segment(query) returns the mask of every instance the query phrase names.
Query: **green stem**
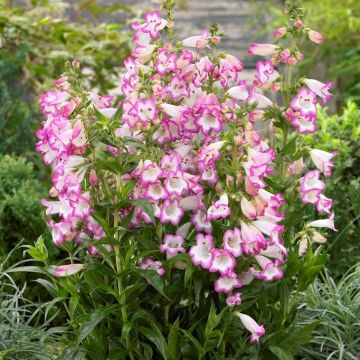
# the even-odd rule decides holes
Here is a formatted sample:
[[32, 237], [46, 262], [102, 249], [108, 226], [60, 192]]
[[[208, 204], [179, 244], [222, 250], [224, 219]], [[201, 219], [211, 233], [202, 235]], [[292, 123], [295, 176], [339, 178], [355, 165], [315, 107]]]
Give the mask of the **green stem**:
[[[122, 320], [123, 326], [128, 322], [128, 316], [126, 306], [126, 295], [124, 291], [124, 286], [122, 276], [123, 267], [122, 260], [120, 252], [120, 245], [114, 245], [115, 259], [116, 264], [117, 280], [117, 287], [119, 299], [119, 303], [121, 307]], [[118, 214], [117, 211], [114, 215], [114, 227], [116, 230], [114, 236], [117, 241], [120, 241], [118, 228], [119, 222]], [[126, 347], [129, 353], [130, 360], [134, 360], [134, 356], [132, 352], [130, 337], [128, 333], [125, 338]], [[121, 185], [120, 181], [120, 177], [118, 175], [117, 182], [117, 191]]]

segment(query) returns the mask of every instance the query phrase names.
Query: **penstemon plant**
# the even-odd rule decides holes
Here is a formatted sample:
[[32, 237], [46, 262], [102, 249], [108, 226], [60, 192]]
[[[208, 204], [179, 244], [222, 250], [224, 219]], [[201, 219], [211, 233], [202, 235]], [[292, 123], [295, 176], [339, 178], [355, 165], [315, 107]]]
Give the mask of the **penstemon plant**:
[[[297, 295], [311, 284], [327, 259], [322, 244], [327, 241], [322, 233], [327, 227], [335, 231], [331, 200], [324, 195], [325, 184], [321, 178], [330, 176], [334, 154], [303, 145], [301, 135], [315, 132], [317, 104], [329, 101], [331, 84], [324, 84], [316, 80], [296, 77], [295, 64], [304, 58], [297, 46], [298, 39], [305, 36], [318, 45], [323, 39], [322, 35], [303, 25], [305, 12], [298, 0], [287, 1], [284, 10], [290, 20], [287, 25], [274, 31], [275, 44], [250, 44], [249, 55], [271, 57], [271, 61], [257, 61], [255, 76], [251, 84], [242, 79], [243, 63], [231, 54], [218, 52], [217, 47], [223, 35], [215, 24], [201, 34], [174, 43], [174, 0], [159, 1], [166, 19], [157, 10], [146, 14], [142, 22], [133, 24], [134, 35], [132, 55], [125, 61], [126, 73], [123, 77], [119, 98], [100, 96], [83, 88], [77, 75], [80, 64], [73, 62], [51, 90], [41, 96], [41, 108], [47, 119], [37, 134], [39, 140], [36, 147], [52, 170], [52, 187], [49, 194], [58, 200], [43, 200], [54, 243], [70, 254], [64, 265], [47, 266], [46, 254], [37, 245], [27, 251], [36, 259], [45, 262], [39, 271], [51, 277], [52, 282], [41, 281], [64, 306], [73, 334], [69, 336], [66, 357], [76, 358], [82, 354], [90, 359], [226, 359], [292, 359], [302, 344], [310, 340], [317, 321], [300, 328], [294, 323]], [[266, 96], [266, 92], [279, 99], [277, 104]]]

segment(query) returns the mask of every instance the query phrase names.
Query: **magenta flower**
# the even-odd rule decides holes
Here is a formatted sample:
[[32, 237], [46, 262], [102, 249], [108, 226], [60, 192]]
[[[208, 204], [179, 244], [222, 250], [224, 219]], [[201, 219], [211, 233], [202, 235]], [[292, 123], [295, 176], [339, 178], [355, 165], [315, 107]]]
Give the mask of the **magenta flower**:
[[162, 266], [161, 262], [159, 261], [154, 261], [153, 259], [149, 258], [147, 258], [138, 263], [138, 264], [141, 269], [148, 270], [154, 270], [159, 274], [157, 275], [162, 276], [165, 274], [165, 270]]
[[175, 199], [173, 200], [166, 199], [163, 203], [160, 208], [160, 214], [159, 216], [161, 223], [170, 223], [174, 225], [178, 225], [181, 219], [184, 214], [184, 210], [180, 207], [179, 202], [179, 201]]
[[291, 108], [296, 111], [300, 112], [301, 115], [306, 115], [304, 116], [312, 115], [316, 115], [317, 110], [316, 109], [316, 101], [317, 103], [316, 94], [312, 91], [310, 90], [305, 88], [301, 88], [298, 92], [296, 96], [296, 97], [291, 100]]
[[241, 305], [241, 293], [237, 293], [235, 294], [226, 298], [226, 302], [229, 307], [233, 307], [236, 306]]

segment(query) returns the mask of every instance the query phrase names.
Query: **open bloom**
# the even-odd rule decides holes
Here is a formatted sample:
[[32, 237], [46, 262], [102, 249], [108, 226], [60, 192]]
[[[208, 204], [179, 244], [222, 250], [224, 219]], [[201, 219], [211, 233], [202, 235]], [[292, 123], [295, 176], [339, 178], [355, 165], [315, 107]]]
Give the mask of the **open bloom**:
[[213, 220], [223, 218], [225, 218], [230, 215], [231, 211], [230, 207], [228, 205], [228, 198], [227, 194], [223, 194], [218, 201], [215, 202], [208, 210], [207, 215], [207, 219], [209, 220]]
[[160, 252], [162, 253], [166, 252], [168, 256], [173, 256], [179, 253], [180, 252], [184, 253], [185, 252], [185, 248], [183, 247], [184, 239], [181, 235], [176, 235], [166, 234], [164, 237], [164, 242], [160, 246]]
[[234, 315], [236, 315], [241, 321], [246, 329], [251, 332], [250, 342], [253, 343], [258, 343], [261, 336], [265, 335], [265, 329], [263, 325], [258, 325], [254, 319], [247, 315], [239, 312], [235, 312]]
[[225, 274], [221, 276], [218, 280], [216, 280], [214, 284], [215, 290], [216, 292], [221, 293], [221, 292], [227, 294], [231, 292], [234, 288], [239, 288], [243, 285], [237, 274], [231, 271], [230, 271]]
[[208, 270], [212, 262], [212, 252], [214, 248], [213, 243], [213, 239], [211, 235], [196, 234], [196, 245], [191, 247], [189, 254], [194, 265], [199, 265]]
[[234, 228], [234, 229], [226, 231], [223, 236], [223, 241], [224, 249], [228, 250], [233, 256], [237, 257], [241, 255], [242, 253], [241, 241], [242, 241], [241, 237], [241, 233], [240, 229], [236, 228]]

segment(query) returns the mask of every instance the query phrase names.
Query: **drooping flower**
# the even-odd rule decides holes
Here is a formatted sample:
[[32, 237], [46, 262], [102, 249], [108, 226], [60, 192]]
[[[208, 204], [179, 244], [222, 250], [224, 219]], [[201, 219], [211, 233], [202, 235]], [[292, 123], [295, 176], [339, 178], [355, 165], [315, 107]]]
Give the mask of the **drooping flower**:
[[332, 88], [334, 83], [330, 82], [326, 83], [326, 84], [314, 79], [306, 79], [306, 77], [303, 81], [309, 89], [322, 99], [323, 106], [324, 105], [325, 105], [327, 101], [331, 99], [332, 95], [328, 90]]
[[236, 315], [241, 321], [246, 329], [251, 332], [250, 342], [253, 343], [258, 343], [261, 336], [265, 335], [265, 329], [263, 325], [258, 325], [254, 319], [247, 315], [239, 312], [235, 312], [234, 315]]
[[250, 55], [269, 56], [271, 55], [276, 51], [277, 47], [276, 45], [272, 44], [263, 44], [251, 43], [248, 49], [248, 54]]
[[336, 152], [330, 153], [317, 149], [311, 149], [309, 153], [312, 160], [317, 168], [323, 173], [325, 177], [327, 177], [331, 176], [332, 169], [334, 165], [331, 159], [335, 157], [337, 153]]
[[320, 33], [316, 31], [312, 30], [309, 30], [308, 32], [308, 36], [311, 41], [317, 44], [319, 44], [324, 41], [324, 36]]
[[64, 277], [73, 275], [77, 273], [83, 269], [85, 265], [81, 264], [69, 264], [67, 265], [59, 265], [55, 266], [54, 273], [56, 277]]

